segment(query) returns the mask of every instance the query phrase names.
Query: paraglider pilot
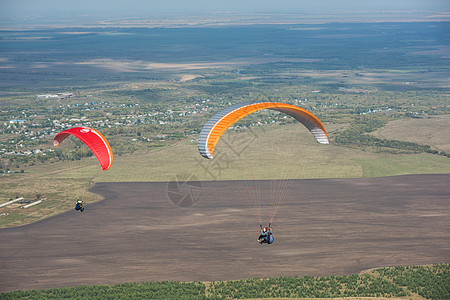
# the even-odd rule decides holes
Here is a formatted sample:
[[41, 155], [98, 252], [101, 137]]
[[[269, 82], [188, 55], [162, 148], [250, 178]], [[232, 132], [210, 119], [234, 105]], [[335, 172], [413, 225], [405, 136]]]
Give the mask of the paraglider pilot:
[[75, 210], [82, 212], [84, 211], [84, 208], [82, 204], [82, 200], [78, 199], [75, 206]]
[[262, 225], [260, 225], [261, 229], [261, 233], [258, 239], [258, 242], [261, 244], [265, 243], [270, 244], [272, 244], [274, 240], [273, 238], [272, 231], [271, 223], [269, 223], [268, 227], [264, 227], [263, 229]]

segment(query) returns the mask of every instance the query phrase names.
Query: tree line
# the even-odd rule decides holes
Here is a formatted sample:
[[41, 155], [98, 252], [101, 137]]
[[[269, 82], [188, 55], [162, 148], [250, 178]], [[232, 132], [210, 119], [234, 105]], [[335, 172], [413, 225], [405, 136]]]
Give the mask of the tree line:
[[231, 281], [199, 282], [178, 282], [172, 281], [133, 283], [127, 283], [112, 285], [69, 287], [43, 290], [17, 291], [0, 294], [0, 298], [5, 300], [14, 299], [237, 299], [260, 298], [322, 298], [345, 297], [404, 297], [417, 294], [428, 299], [450, 299], [450, 264], [435, 264], [430, 266], [401, 266], [377, 269], [365, 274], [342, 276], [301, 277], [293, 276], [285, 276], [274, 278], [256, 278]]

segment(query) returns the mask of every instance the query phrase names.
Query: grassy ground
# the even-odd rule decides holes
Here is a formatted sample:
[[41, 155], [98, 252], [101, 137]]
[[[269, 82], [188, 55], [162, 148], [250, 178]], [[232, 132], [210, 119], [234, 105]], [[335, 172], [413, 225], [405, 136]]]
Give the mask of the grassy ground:
[[450, 135], [448, 131], [450, 127], [450, 115], [445, 115], [424, 119], [405, 119], [392, 121], [386, 126], [374, 132], [374, 135], [381, 138], [393, 139], [411, 142], [422, 143], [432, 145], [435, 149], [446, 152], [450, 152]]
[[[280, 177], [289, 174], [289, 178], [343, 178], [385, 176], [407, 174], [450, 173], [450, 163], [448, 159], [442, 156], [427, 154], [402, 155], [374, 152], [369, 149], [363, 150], [355, 149], [333, 145], [321, 145], [315, 142], [310, 133], [295, 126], [287, 126], [268, 130], [255, 130], [251, 132], [229, 132], [220, 141], [216, 148], [213, 161], [202, 158], [198, 152], [196, 144], [181, 142], [172, 147], [153, 152], [140, 155], [117, 157], [110, 171], [101, 173], [96, 177], [96, 181], [170, 181], [178, 174], [191, 174], [200, 180], [270, 179]], [[290, 140], [295, 136], [299, 137], [297, 141]], [[288, 147], [293, 151], [285, 151]]]
[[100, 196], [87, 192], [87, 189], [92, 185], [92, 181], [98, 172], [94, 160], [88, 159], [77, 163], [59, 163], [42, 165], [37, 165], [33, 168], [31, 168], [29, 173], [21, 174], [16, 174], [2, 177], [0, 183], [0, 196], [2, 199], [1, 203], [7, 202], [10, 198], [23, 197], [27, 200], [34, 200], [39, 193], [41, 198], [48, 198], [43, 203], [26, 209], [22, 208], [23, 204], [15, 204], [0, 208], [0, 214], [4, 213], [9, 215], [0, 216], [0, 226], [17, 226], [28, 223], [66, 211], [73, 208], [76, 199], [80, 198], [86, 201], [91, 202], [101, 200]]
[[[171, 181], [180, 176], [189, 177], [193, 180], [233, 180], [287, 178], [297, 179], [314, 178], [346, 178], [386, 176], [408, 174], [450, 173], [450, 160], [444, 156], [428, 154], [400, 154], [378, 153], [370, 149], [356, 149], [334, 145], [319, 145], [309, 132], [300, 126], [287, 125], [285, 126], [267, 126], [250, 130], [227, 132], [216, 147], [213, 160], [204, 159], [198, 152], [196, 143], [182, 141], [170, 147], [150, 152], [143, 152], [132, 155], [115, 156], [112, 168], [107, 171], [100, 171], [95, 159], [87, 159], [81, 162], [37, 165], [26, 174], [15, 174], [1, 177], [0, 186], [0, 203], [7, 202], [10, 198], [23, 197], [30, 200], [35, 198], [36, 194], [43, 194], [48, 200], [41, 204], [25, 210], [19, 206], [0, 208], [0, 214], [4, 213], [9, 215], [0, 216], [0, 227], [15, 226], [35, 221], [71, 209], [76, 199], [82, 197], [85, 202], [99, 201], [100, 197], [86, 191], [93, 182]], [[405, 122], [395, 121], [380, 133], [404, 140], [413, 135], [416, 142], [423, 142], [427, 136], [426, 128], [432, 133], [434, 126], [421, 126], [424, 120], [412, 120]], [[395, 134], [403, 130], [393, 129], [398, 125], [419, 127], [421, 134], [404, 136]], [[433, 137], [431, 141], [433, 146], [442, 147], [441, 140]], [[333, 126], [329, 125], [329, 131], [333, 132]], [[441, 122], [449, 118], [435, 121]]]

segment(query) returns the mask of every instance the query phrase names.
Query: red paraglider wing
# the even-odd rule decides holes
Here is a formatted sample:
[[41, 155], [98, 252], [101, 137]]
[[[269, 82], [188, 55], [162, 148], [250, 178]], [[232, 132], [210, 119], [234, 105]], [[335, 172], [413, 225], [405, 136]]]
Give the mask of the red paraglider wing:
[[98, 131], [88, 127], [76, 127], [58, 133], [54, 138], [53, 143], [54, 146], [59, 146], [62, 141], [69, 135], [73, 135], [79, 139], [85, 144], [89, 147], [89, 149], [93, 152], [100, 164], [103, 170], [107, 170], [111, 167], [113, 159], [112, 151], [110, 146], [108, 142], [104, 136]]

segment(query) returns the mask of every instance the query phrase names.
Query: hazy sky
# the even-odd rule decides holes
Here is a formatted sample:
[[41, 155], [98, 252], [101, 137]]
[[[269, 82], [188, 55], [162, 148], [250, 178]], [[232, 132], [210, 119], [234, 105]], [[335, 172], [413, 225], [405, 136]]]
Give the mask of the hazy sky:
[[62, 14], [71, 14], [108, 15], [125, 16], [135, 14], [139, 15], [152, 14], [226, 12], [241, 12], [245, 13], [258, 12], [293, 12], [343, 10], [381, 10], [385, 11], [396, 10], [406, 11], [427, 10], [450, 11], [450, 0], [332, 0], [0, 0], [0, 8], [1, 14], [31, 15], [30, 14], [44, 15], [57, 13]]

